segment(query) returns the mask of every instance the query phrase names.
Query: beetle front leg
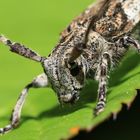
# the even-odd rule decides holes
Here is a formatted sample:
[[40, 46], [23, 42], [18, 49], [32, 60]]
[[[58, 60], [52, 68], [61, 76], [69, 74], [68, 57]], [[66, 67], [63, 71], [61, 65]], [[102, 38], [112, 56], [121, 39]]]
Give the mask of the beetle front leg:
[[38, 62], [43, 62], [45, 58], [46, 57], [43, 57], [38, 54], [32, 50], [19, 43], [15, 42], [13, 42], [5, 37], [6, 36], [0, 35], [0, 42], [1, 42], [10, 48], [10, 51], [22, 56], [23, 56], [30, 59], [34, 60]]
[[119, 40], [118, 41], [117, 43], [120, 47], [120, 45], [124, 47], [132, 46], [136, 48], [139, 53], [140, 53], [140, 45], [138, 41], [137, 39], [136, 41], [136, 39], [129, 36], [124, 36], [124, 37]]
[[107, 80], [108, 68], [110, 60], [110, 57], [108, 53], [104, 53], [102, 57], [98, 66], [95, 78], [99, 81], [98, 91], [97, 104], [95, 110], [95, 115], [97, 115], [104, 110], [104, 109], [106, 102], [106, 95], [107, 87], [106, 89], [107, 84]]
[[139, 42], [135, 39], [131, 37], [127, 37], [129, 38], [127, 40], [129, 44], [134, 46], [137, 50], [140, 54], [140, 46]]
[[3, 134], [11, 130], [16, 127], [17, 127], [18, 123], [19, 124], [21, 113], [22, 108], [28, 93], [28, 91], [30, 88], [34, 88], [47, 87], [48, 85], [48, 81], [47, 77], [44, 73], [40, 75], [35, 78], [31, 83], [27, 84], [27, 86], [25, 86], [25, 87], [22, 91], [13, 110], [11, 117], [11, 123], [3, 128], [0, 128], [0, 134]]

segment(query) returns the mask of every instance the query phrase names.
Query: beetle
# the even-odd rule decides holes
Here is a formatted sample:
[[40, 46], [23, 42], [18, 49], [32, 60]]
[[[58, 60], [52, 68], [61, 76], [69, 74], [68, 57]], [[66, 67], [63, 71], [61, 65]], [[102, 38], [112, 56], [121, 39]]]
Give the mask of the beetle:
[[116, 65], [125, 54], [128, 50], [130, 46], [134, 47], [140, 53], [140, 45], [138, 41], [133, 36], [134, 33], [139, 39], [140, 31], [140, 0], [100, 0], [99, 2], [88, 7], [82, 14], [72, 21], [70, 25], [61, 33], [60, 40], [48, 57], [41, 56], [32, 50], [19, 43], [13, 42], [9, 39], [2, 35], [0, 37], [0, 42], [8, 46], [11, 51], [25, 57], [36, 61], [40, 62], [45, 72], [33, 79], [33, 81], [25, 86], [21, 93], [13, 110], [10, 124], [5, 126], [4, 128], [0, 128], [0, 133], [3, 134], [9, 131], [18, 126], [21, 114], [21, 111], [29, 90], [31, 88], [51, 87], [57, 94], [60, 103], [75, 103], [79, 98], [81, 90], [84, 86], [86, 79], [90, 78], [99, 82], [98, 91], [97, 104], [94, 113], [97, 115], [104, 110], [105, 105], [106, 101], [107, 84], [109, 71]]

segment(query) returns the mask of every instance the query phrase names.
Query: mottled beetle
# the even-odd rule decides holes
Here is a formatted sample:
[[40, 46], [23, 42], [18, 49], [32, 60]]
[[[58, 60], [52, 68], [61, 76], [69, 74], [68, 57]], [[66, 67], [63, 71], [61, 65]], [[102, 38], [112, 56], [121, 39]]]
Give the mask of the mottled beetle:
[[43, 57], [21, 44], [13, 42], [5, 37], [1, 35], [0, 37], [0, 41], [9, 47], [11, 51], [16, 53], [27, 58], [40, 62], [43, 67], [44, 72], [38, 76], [22, 90], [22, 91], [13, 110], [11, 118], [11, 123], [3, 128], [0, 129], [0, 133], [2, 134], [9, 131], [16, 127], [19, 123], [21, 111], [23, 105], [27, 95], [28, 90], [31, 88], [37, 88], [50, 86], [57, 94], [60, 103], [72, 103], [76, 102], [79, 98], [80, 91], [83, 87], [86, 79], [88, 78], [97, 80], [99, 83], [98, 91], [97, 104], [95, 111], [97, 115], [104, 110], [106, 99], [108, 73], [110, 69], [116, 65], [129, 48], [129, 46], [135, 47], [139, 53], [140, 51], [140, 46], [138, 42], [132, 36], [134, 32], [138, 38], [140, 34], [140, 0], [101, 0], [94, 5], [92, 5], [83, 13], [78, 17], [61, 33], [61, 37], [59, 42], [52, 52], [48, 57]]

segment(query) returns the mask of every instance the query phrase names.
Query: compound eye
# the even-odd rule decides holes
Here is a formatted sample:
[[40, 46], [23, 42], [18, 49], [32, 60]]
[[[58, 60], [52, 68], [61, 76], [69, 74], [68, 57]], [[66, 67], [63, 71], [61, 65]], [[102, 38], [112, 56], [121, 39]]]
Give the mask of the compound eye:
[[70, 72], [72, 76], [77, 76], [80, 72], [80, 68], [77, 63], [74, 62], [70, 63], [71, 68], [70, 66]]

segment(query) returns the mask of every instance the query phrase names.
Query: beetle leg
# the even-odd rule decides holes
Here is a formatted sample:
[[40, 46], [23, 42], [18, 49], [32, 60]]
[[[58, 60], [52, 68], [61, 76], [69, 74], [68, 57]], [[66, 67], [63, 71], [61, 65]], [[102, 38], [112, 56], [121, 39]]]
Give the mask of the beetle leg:
[[19, 43], [13, 42], [5, 37], [6, 36], [0, 35], [0, 42], [1, 42], [6, 45], [10, 47], [10, 51], [18, 54], [27, 58], [34, 60], [38, 62], [43, 62], [45, 58], [46, 57], [42, 57], [32, 50], [28, 48], [27, 48], [23, 45], [22, 45]]
[[28, 92], [28, 91], [30, 88], [34, 88], [47, 87], [48, 85], [48, 81], [47, 77], [44, 73], [42, 74], [41, 74], [34, 79], [31, 83], [27, 84], [27, 86], [25, 86], [25, 87], [22, 91], [13, 110], [11, 117], [11, 122], [10, 124], [5, 126], [4, 128], [0, 128], [0, 134], [3, 134], [9, 131], [18, 126], [20, 120], [21, 112], [23, 106], [27, 96]]
[[110, 60], [110, 56], [107, 52], [103, 54], [97, 69], [96, 75], [95, 79], [99, 81], [98, 91], [97, 104], [95, 110], [95, 115], [97, 115], [104, 110], [105, 105], [106, 101], [106, 97], [107, 87], [106, 89], [107, 84], [108, 72], [108, 68]]

